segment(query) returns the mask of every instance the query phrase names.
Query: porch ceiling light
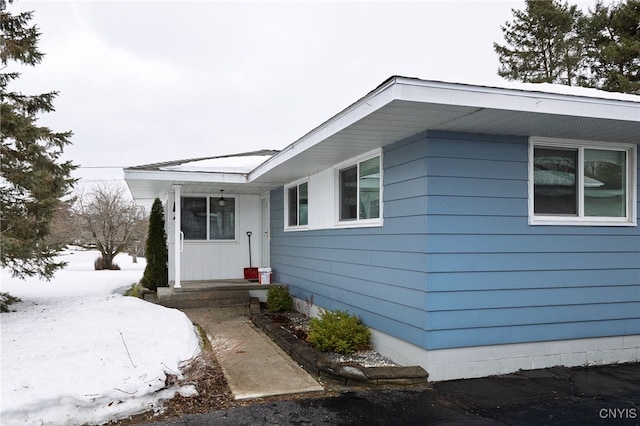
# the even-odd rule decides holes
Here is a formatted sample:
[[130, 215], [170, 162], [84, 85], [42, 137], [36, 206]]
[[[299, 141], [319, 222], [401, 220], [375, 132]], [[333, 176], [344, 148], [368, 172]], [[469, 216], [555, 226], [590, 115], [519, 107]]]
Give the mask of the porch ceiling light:
[[226, 203], [226, 202], [223, 196], [223, 192], [224, 190], [220, 189], [221, 194], [220, 198], [218, 200], [218, 206], [220, 207], [224, 207]]

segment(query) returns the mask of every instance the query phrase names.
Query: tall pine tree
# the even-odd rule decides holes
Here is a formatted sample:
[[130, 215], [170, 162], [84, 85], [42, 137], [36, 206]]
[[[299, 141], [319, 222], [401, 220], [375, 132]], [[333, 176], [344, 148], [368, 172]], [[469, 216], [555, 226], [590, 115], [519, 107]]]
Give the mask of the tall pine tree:
[[149, 219], [149, 228], [146, 245], [145, 255], [147, 264], [142, 278], [140, 284], [151, 290], [155, 290], [159, 287], [168, 286], [168, 256], [167, 239], [164, 227], [165, 223], [163, 206], [159, 198], [156, 198], [153, 203]]
[[629, 0], [625, 2], [606, 5], [599, 1], [591, 12], [586, 27], [585, 35], [587, 43], [587, 53], [590, 76], [589, 85], [603, 90], [630, 93], [640, 95], [640, 0]]
[[543, 82], [571, 85], [581, 84], [580, 70], [584, 61], [583, 40], [580, 35], [580, 26], [582, 22], [582, 14], [576, 6], [570, 6], [566, 3], [562, 4], [554, 0], [526, 0], [526, 7], [524, 11], [512, 9], [514, 20], [501, 26], [506, 45], [494, 44], [494, 49], [499, 56], [500, 66], [498, 74], [505, 79], [536, 83]]
[[33, 66], [41, 62], [44, 55], [37, 48], [40, 33], [35, 25], [31, 27], [32, 11], [13, 15], [7, 11], [7, 1], [0, 0], [0, 61], [4, 72], [0, 73], [0, 154], [1, 158], [0, 173], [0, 264], [10, 269], [16, 277], [37, 276], [49, 280], [58, 268], [64, 267], [64, 263], [56, 262], [55, 256], [61, 248], [48, 240], [52, 218], [62, 203], [61, 199], [68, 194], [74, 183], [69, 173], [76, 167], [70, 162], [60, 162], [64, 147], [70, 143], [71, 132], [56, 133], [48, 128], [37, 125], [37, 115], [54, 111], [53, 102], [58, 92], [51, 92], [39, 95], [26, 95], [8, 89], [9, 83], [18, 78], [20, 74], [10, 69], [14, 64]]

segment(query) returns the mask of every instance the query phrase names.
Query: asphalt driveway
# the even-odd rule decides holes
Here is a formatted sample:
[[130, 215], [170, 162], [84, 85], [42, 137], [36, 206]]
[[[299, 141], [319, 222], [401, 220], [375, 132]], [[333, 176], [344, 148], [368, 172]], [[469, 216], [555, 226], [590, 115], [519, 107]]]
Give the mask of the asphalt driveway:
[[201, 415], [190, 415], [169, 421], [152, 423], [148, 425], [334, 425], [503, 425], [537, 425], [552, 424], [575, 425], [605, 424], [616, 425], [640, 425], [640, 363], [578, 368], [555, 368], [529, 371], [478, 379], [461, 380], [435, 383], [430, 388], [417, 390], [379, 389], [342, 392], [338, 397], [260, 403], [246, 407], [217, 411]]

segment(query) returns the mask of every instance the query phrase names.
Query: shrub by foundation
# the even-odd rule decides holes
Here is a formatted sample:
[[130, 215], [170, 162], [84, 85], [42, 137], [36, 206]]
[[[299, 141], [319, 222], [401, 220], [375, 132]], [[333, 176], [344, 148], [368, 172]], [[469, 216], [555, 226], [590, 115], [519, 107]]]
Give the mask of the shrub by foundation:
[[346, 311], [335, 310], [337, 311], [320, 311], [320, 318], [311, 318], [309, 322], [308, 336], [307, 340], [317, 349], [324, 352], [334, 352], [347, 355], [360, 350], [370, 349], [371, 332], [356, 315], [351, 315]]
[[267, 310], [272, 313], [279, 312], [285, 312], [293, 310], [293, 300], [288, 290], [288, 286], [276, 286], [271, 288], [267, 292], [267, 303], [266, 301]]
[[156, 291], [158, 287], [168, 287], [168, 256], [167, 239], [164, 227], [165, 222], [163, 205], [159, 198], [155, 198], [149, 218], [148, 238], [147, 236], [145, 255], [147, 263], [140, 284], [152, 291]]

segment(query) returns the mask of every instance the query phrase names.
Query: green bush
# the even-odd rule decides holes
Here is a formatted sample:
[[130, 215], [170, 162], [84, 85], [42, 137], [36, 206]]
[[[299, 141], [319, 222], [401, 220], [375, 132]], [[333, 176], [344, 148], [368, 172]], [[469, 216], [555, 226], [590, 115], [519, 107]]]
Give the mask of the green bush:
[[165, 223], [163, 205], [159, 198], [155, 198], [149, 218], [148, 236], [146, 242], [145, 256], [147, 263], [140, 284], [152, 291], [156, 291], [158, 287], [164, 287], [168, 286], [168, 257], [167, 238], [164, 227]]
[[290, 294], [287, 286], [276, 286], [271, 288], [267, 292], [267, 310], [272, 313], [279, 312], [285, 312], [293, 310], [293, 300]]
[[320, 318], [312, 318], [309, 322], [308, 340], [316, 349], [326, 352], [334, 352], [347, 355], [360, 350], [370, 349], [371, 332], [356, 315], [351, 315], [346, 311], [335, 310], [337, 311], [320, 311]]

